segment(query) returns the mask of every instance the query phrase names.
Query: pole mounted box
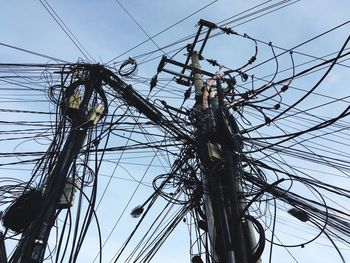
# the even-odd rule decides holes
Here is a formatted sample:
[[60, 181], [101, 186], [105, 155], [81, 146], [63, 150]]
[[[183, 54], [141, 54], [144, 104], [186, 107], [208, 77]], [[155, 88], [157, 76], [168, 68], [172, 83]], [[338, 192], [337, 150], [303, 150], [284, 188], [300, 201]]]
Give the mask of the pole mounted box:
[[68, 178], [64, 188], [64, 190], [58, 204], [57, 208], [62, 209], [67, 209], [73, 206], [74, 196], [76, 191], [75, 186], [76, 188], [76, 184], [72, 178]]

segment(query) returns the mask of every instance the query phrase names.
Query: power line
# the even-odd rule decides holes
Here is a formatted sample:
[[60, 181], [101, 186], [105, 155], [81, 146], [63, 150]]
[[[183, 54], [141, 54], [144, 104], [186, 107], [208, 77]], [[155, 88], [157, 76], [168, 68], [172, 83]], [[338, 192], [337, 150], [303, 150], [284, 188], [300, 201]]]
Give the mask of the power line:
[[165, 32], [181, 23], [191, 17], [203, 10], [210, 6], [219, 0], [215, 0], [211, 2], [199, 9], [187, 16], [173, 24], [167, 27], [159, 32], [155, 34], [149, 38], [141, 42], [133, 47], [122, 53], [116, 57], [107, 62], [106, 64], [108, 64], [124, 55], [137, 48], [146, 43], [152, 39], [160, 35]]
[[67, 64], [68, 64], [72, 63], [55, 57], [50, 56], [40, 53], [26, 49], [15, 46], [1, 42], [0, 41], [0, 45], [13, 49], [20, 51], [37, 56], [38, 56], [52, 60], [58, 61], [59, 62]]
[[[258, 16], [254, 17], [253, 18], [236, 25], [231, 28], [236, 27], [252, 21], [277, 11], [278, 10], [285, 8], [302, 0], [284, 0], [277, 3], [261, 9], [239, 18], [234, 21], [235, 22], [242, 20], [254, 15], [258, 15]], [[193, 38], [196, 34], [192, 34], [184, 37], [172, 43], [165, 45], [160, 48], [163, 49], [163, 50], [182, 43], [188, 41]], [[139, 55], [133, 56], [133, 58], [139, 58], [144, 56], [148, 56], [148, 55], [157, 53], [160, 49], [156, 49]], [[157, 55], [157, 56], [148, 60], [142, 63], [146, 63], [159, 58], [163, 55]], [[219, 32], [219, 33], [213, 35], [208, 38], [211, 38], [216, 37], [216, 36], [224, 34], [223, 32]], [[183, 48], [183, 46], [181, 47], [171, 51], [166, 52], [168, 53], [172, 53], [179, 50]], [[261, 4], [259, 4], [252, 8], [248, 9], [249, 11], [261, 6]], [[244, 11], [234, 16], [238, 16], [242, 14], [246, 13], [246, 11]], [[223, 22], [221, 21], [226, 21], [227, 19], [217, 22], [218, 26], [219, 25]], [[202, 30], [204, 31], [200, 34], [202, 35], [207, 33], [207, 30]], [[266, 12], [260, 15], [259, 16], [258, 14], [262, 12]], [[267, 1], [262, 4], [268, 3], [270, 1]], [[269, 10], [273, 8], [275, 8], [274, 10], [268, 11]], [[295, 1], [290, 3], [289, 4], [290, 1]], [[201, 43], [201, 40], [197, 41]], [[112, 60], [108, 62], [109, 64]], [[113, 60], [116, 59], [115, 57]], [[228, 22], [231, 23], [233, 22]]]
[[154, 38], [150, 36], [136, 20], [128, 11], [120, 2], [119, 0], [115, 0], [115, 1], [125, 12], [133, 21], [142, 31], [155, 46], [165, 54], [166, 54], [163, 50], [163, 49], [159, 47], [157, 43], [152, 39]]
[[64, 22], [47, 1], [48, 0], [44, 0], [46, 4], [46, 6], [42, 0], [39, 0], [42, 5], [56, 22], [59, 26], [69, 38], [87, 60], [89, 61], [91, 60], [87, 57], [89, 56], [94, 62], [94, 60], [91, 55], [90, 55], [79, 41], [74, 35]]

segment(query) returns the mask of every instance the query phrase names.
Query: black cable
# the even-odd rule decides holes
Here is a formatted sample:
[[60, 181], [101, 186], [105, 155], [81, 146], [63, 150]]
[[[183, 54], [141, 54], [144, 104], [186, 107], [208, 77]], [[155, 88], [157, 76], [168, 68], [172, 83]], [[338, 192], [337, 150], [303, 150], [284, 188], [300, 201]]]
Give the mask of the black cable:
[[24, 49], [19, 47], [8, 44], [6, 44], [2, 42], [0, 42], [0, 45], [6, 47], [14, 49], [20, 51], [37, 56], [52, 60], [67, 64], [71, 63], [70, 62], [63, 60], [50, 56], [40, 53], [28, 50], [29, 49]]
[[145, 43], [167, 31], [172, 28], [184, 21], [201, 11], [206, 8], [210, 6], [214, 3], [218, 1], [219, 0], [215, 0], [206, 5], [194, 12], [182, 19], [168, 27], [153, 35], [147, 39], [141, 42], [133, 47], [122, 53], [116, 57], [106, 62], [106, 64], [110, 64], [113, 61], [130, 52], [139, 47]]
[[263, 227], [258, 220], [254, 217], [249, 215], [245, 215], [245, 219], [251, 221], [258, 230], [259, 235], [258, 246], [258, 247], [254, 249], [252, 256], [248, 259], [249, 261], [249, 263], [256, 263], [259, 259], [263, 253], [263, 252], [265, 245], [265, 231]]
[[[312, 94], [315, 89], [320, 85], [327, 76], [331, 70], [332, 70], [340, 56], [341, 56], [345, 48], [350, 40], [350, 36], [349, 36], [344, 43], [339, 52], [337, 56], [331, 64], [327, 70], [314, 86], [304, 95], [299, 99], [287, 108], [277, 115], [272, 118], [271, 121], [272, 122], [277, 119], [284, 114], [304, 100], [307, 97], [311, 94]], [[252, 129], [248, 130], [251, 131], [258, 129], [266, 124], [261, 124], [257, 126], [256, 126]]]
[[166, 55], [166, 54], [161, 47], [159, 47], [157, 43], [154, 41], [153, 37], [150, 36], [144, 29], [136, 20], [129, 12], [120, 2], [119, 0], [115, 0], [115, 1], [125, 12], [133, 21], [141, 30], [155, 46]]
[[[39, 0], [42, 5], [50, 15], [64, 32], [78, 49], [87, 60], [90, 61], [90, 60], [86, 54], [86, 50], [85, 49], [72, 33], [69, 29], [54, 10], [53, 9], [46, 0]], [[46, 6], [43, 1], [45, 1], [45, 2], [49, 7]]]

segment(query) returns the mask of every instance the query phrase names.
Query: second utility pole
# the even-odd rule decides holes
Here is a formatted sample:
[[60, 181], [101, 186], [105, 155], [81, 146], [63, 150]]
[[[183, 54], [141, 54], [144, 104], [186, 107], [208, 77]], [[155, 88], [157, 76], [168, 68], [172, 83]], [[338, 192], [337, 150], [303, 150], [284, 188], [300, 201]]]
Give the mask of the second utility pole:
[[[249, 233], [244, 233], [246, 228], [242, 219], [242, 194], [240, 194], [240, 189], [239, 154], [242, 148], [242, 143], [237, 124], [233, 118], [224, 107], [220, 80], [220, 76], [214, 77], [211, 81], [213, 85], [208, 81], [206, 85], [203, 84], [201, 73], [198, 54], [192, 50], [191, 57], [192, 65], [193, 69], [192, 74], [194, 82], [196, 100], [195, 109], [196, 119], [198, 148], [203, 170], [202, 176], [204, 188], [205, 200], [205, 206], [211, 250], [212, 260], [216, 263], [247, 263], [252, 249], [249, 244]], [[216, 92], [210, 89], [216, 85]]]

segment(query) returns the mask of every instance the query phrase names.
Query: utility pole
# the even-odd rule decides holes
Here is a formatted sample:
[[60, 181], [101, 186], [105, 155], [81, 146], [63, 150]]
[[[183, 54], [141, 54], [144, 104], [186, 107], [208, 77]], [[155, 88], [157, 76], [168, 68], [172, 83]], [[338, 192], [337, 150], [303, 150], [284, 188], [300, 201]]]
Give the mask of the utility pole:
[[[158, 68], [158, 72], [162, 71], [178, 76], [177, 83], [189, 86], [193, 83], [195, 90], [194, 121], [193, 125], [197, 128], [195, 138], [202, 167], [202, 177], [204, 192], [204, 204], [211, 250], [211, 263], [243, 263], [260, 262], [254, 256], [254, 251], [256, 244], [251, 223], [245, 220], [244, 209], [244, 198], [241, 188], [240, 156], [243, 145], [239, 129], [234, 118], [225, 107], [221, 85], [221, 74], [216, 75], [201, 69], [200, 63], [201, 55], [210, 32], [216, 25], [201, 19], [197, 34], [192, 44], [187, 46], [188, 54], [186, 62], [182, 63], [163, 57]], [[203, 27], [207, 27], [206, 36], [201, 40], [202, 45], [196, 53], [195, 47], [202, 32]], [[178, 73], [167, 68], [167, 64], [182, 67], [182, 71]], [[203, 75], [210, 78], [205, 85], [202, 79]], [[184, 74], [186, 70], [190, 72], [189, 76]]]
[[[37, 217], [23, 233], [18, 245], [14, 253], [9, 262], [12, 263], [39, 263], [43, 262], [46, 249], [51, 230], [58, 215], [58, 207], [61, 199], [64, 194], [64, 190], [67, 183], [68, 175], [73, 163], [81, 149], [84, 143], [86, 135], [94, 120], [89, 119], [91, 114], [89, 106], [90, 100], [95, 91], [101, 86], [100, 70], [101, 66], [97, 65], [90, 65], [83, 73], [83, 78], [72, 84], [76, 88], [80, 86], [84, 86], [84, 93], [79, 99], [79, 95], [72, 89], [72, 95], [75, 101], [68, 97], [64, 103], [69, 104], [69, 99], [72, 105], [64, 105], [65, 109], [70, 111], [69, 117], [71, 122], [71, 128], [63, 147], [58, 156], [57, 161], [51, 172], [47, 177], [44, 183], [43, 198], [43, 204]], [[101, 111], [95, 113], [101, 114]], [[63, 118], [68, 118], [68, 115]]]
[[[83, 145], [89, 129], [103, 116], [106, 110], [104, 108], [108, 103], [101, 86], [103, 82], [107, 84], [130, 105], [134, 107], [149, 119], [163, 128], [177, 138], [192, 144], [192, 138], [172, 124], [158, 109], [139, 94], [129, 85], [124, 82], [114, 73], [100, 65], [80, 65], [74, 81], [64, 89], [60, 103], [64, 125], [70, 122], [70, 130], [61, 148], [48, 155], [57, 155], [54, 164], [41, 184], [40, 190], [33, 191], [37, 201], [33, 201], [31, 190], [25, 193], [15, 202], [6, 215], [9, 229], [23, 233], [13, 254], [8, 263], [40, 263], [44, 262], [45, 251], [48, 244], [50, 232], [61, 209], [70, 207], [69, 200], [74, 188], [74, 179], [70, 181], [74, 163]], [[38, 213], [27, 219], [16, 224], [9, 222], [13, 218], [24, 213], [32, 203], [35, 207], [39, 206]], [[5, 248], [0, 234], [0, 263], [7, 263]], [[97, 95], [103, 103], [96, 105], [95, 100]], [[40, 205], [34, 202], [43, 201]]]
[[[205, 171], [202, 175], [206, 197], [206, 213], [209, 233], [212, 245], [212, 252], [215, 262], [239, 263], [247, 263], [247, 253], [241, 223], [241, 206], [239, 196], [239, 168], [238, 155], [241, 148], [241, 142], [238, 135], [238, 127], [234, 126], [235, 124], [234, 120], [228, 121], [228, 116], [225, 111], [221, 96], [221, 87], [219, 78], [215, 83], [217, 91], [216, 97], [211, 96], [209, 92], [209, 87], [205, 87], [201, 78], [198, 53], [192, 52], [191, 56], [196, 99], [195, 110], [199, 117], [200, 124], [197, 131], [202, 163]], [[225, 129], [232, 129], [232, 134], [226, 134]], [[226, 137], [232, 136], [233, 142]]]

